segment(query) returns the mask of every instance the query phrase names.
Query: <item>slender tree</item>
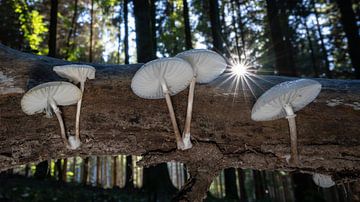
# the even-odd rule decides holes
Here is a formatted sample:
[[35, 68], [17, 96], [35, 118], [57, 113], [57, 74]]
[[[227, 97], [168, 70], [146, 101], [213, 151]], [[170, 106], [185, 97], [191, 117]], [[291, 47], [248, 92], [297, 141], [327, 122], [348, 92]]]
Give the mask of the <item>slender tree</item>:
[[237, 169], [238, 173], [238, 181], [240, 192], [240, 201], [246, 201], [248, 199], [245, 187], [245, 173], [243, 169], [239, 168]]
[[123, 7], [124, 11], [123, 16], [124, 14], [124, 48], [125, 60], [125, 64], [129, 64], [129, 42], [128, 35], [129, 37], [128, 20], [128, 0], [124, 0], [123, 3]]
[[113, 187], [116, 187], [117, 185], [117, 174], [118, 164], [117, 166], [118, 162], [117, 164], [118, 160], [118, 156], [113, 156], [112, 161], [113, 161], [112, 164], [113, 165], [112, 170], [113, 171], [112, 174], [113, 172], [112, 179], [112, 183]]
[[184, 20], [185, 34], [185, 46], [187, 50], [192, 49], [192, 43], [191, 30], [189, 16], [189, 10], [187, 0], [183, 0], [183, 16]]
[[102, 184], [101, 179], [102, 174], [101, 169], [102, 162], [101, 157], [97, 156], [96, 159], [96, 182], [98, 187], [101, 187]]
[[72, 17], [71, 26], [67, 37], [66, 44], [66, 55], [67, 57], [70, 50], [70, 46], [71, 36], [72, 38], [74, 34], [75, 36], [76, 26], [77, 28], [77, 24], [76, 20], [77, 22], [78, 10], [78, 0], [75, 0], [74, 5], [74, 12]]
[[225, 197], [228, 199], [233, 199], [231, 200], [238, 199], [239, 199], [237, 192], [236, 177], [235, 168], [228, 168], [224, 170], [225, 186]]
[[64, 159], [63, 160], [63, 166], [61, 170], [62, 170], [62, 181], [65, 182], [67, 181], [67, 160], [69, 159], [66, 158]]
[[135, 0], [137, 1], [133, 1], [136, 32], [137, 59], [138, 64], [139, 63], [144, 63], [149, 61], [155, 58], [155, 53], [153, 52], [154, 48], [153, 37], [151, 37], [153, 34], [152, 30], [151, 17], [151, 4], [150, 0]]
[[176, 189], [173, 185], [170, 179], [168, 170], [166, 162], [152, 167], [144, 168], [143, 187], [144, 191], [148, 194], [148, 201], [169, 201], [171, 196], [176, 193]]
[[151, 22], [151, 34], [152, 40], [153, 46], [152, 44], [153, 49], [152, 54], [153, 54], [153, 58], [156, 58], [157, 46], [157, 35], [156, 16], [156, 0], [150, 0], [150, 4]]
[[357, 22], [355, 14], [352, 8], [352, 4], [351, 0], [336, 0], [341, 15], [340, 20], [347, 39], [348, 49], [349, 54], [353, 67], [355, 70], [355, 77], [360, 80], [360, 56], [359, 58], [360, 50], [360, 44], [359, 27], [357, 26]]
[[86, 157], [83, 162], [83, 173], [82, 180], [82, 184], [86, 185], [88, 181], [89, 173], [89, 157]]
[[306, 36], [308, 43], [311, 59], [312, 63], [312, 67], [314, 75], [314, 77], [318, 77], [319, 75], [319, 70], [316, 61], [313, 44], [310, 31], [308, 26], [307, 23], [307, 14], [306, 14], [304, 6], [301, 5], [300, 10], [300, 20], [299, 18], [300, 23], [304, 26], [306, 32]]
[[48, 166], [48, 161], [43, 161], [38, 164], [37, 164], [34, 176], [39, 179], [43, 179], [47, 176], [49, 171]]
[[285, 35], [281, 25], [283, 25], [288, 22], [281, 23], [280, 19], [285, 20], [284, 15], [280, 13], [280, 9], [279, 9], [277, 0], [266, 0], [267, 17], [269, 22], [270, 33], [275, 54], [275, 62], [276, 66], [275, 68], [278, 72], [278, 74], [282, 75], [291, 76], [295, 76], [296, 73], [293, 64], [291, 52], [288, 50], [291, 49], [287, 43], [288, 41], [287, 36]]
[[56, 57], [56, 46], [57, 28], [57, 22], [58, 4], [58, 0], [51, 0], [50, 20], [49, 33], [49, 39], [48, 43], [49, 51], [48, 56], [55, 57]]
[[332, 78], [332, 73], [330, 70], [330, 63], [328, 57], [328, 52], [325, 45], [323, 33], [322, 35], [322, 29], [319, 20], [319, 15], [317, 9], [316, 10], [315, 0], [310, 0], [311, 5], [313, 9], [313, 11], [315, 15], [316, 22], [316, 26], [320, 41], [322, 51], [323, 55], [324, 63], [325, 61], [325, 69], [326, 75], [328, 78]]
[[217, 52], [222, 53], [223, 53], [223, 47], [222, 38], [220, 21], [219, 10], [219, 5], [218, 0], [209, 0], [209, 11], [212, 37], [213, 39], [213, 47]]
[[134, 189], [133, 179], [132, 175], [133, 176], [132, 160], [132, 156], [131, 155], [127, 155], [129, 156], [126, 156], [126, 170], [125, 177], [126, 175], [125, 180], [125, 189], [130, 190]]
[[265, 198], [265, 194], [264, 183], [262, 179], [262, 175], [261, 171], [255, 170], [253, 170], [253, 174], [255, 191], [256, 199], [259, 200], [263, 199]]
[[90, 17], [90, 36], [89, 53], [89, 62], [92, 62], [93, 60], [93, 32], [94, 16], [94, 0], [91, 0]]

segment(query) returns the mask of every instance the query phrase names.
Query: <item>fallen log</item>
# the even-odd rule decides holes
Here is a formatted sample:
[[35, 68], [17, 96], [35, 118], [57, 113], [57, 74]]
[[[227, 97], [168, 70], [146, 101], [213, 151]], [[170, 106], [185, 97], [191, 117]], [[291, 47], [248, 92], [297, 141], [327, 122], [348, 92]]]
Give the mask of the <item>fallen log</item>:
[[[192, 132], [194, 147], [186, 151], [176, 151], [176, 143], [166, 105], [165, 100], [148, 100], [142, 99], [133, 94], [130, 88], [131, 78], [142, 64], [126, 65], [114, 65], [92, 64], [97, 70], [95, 80], [91, 80], [86, 83], [80, 124], [82, 144], [80, 149], [73, 151], [66, 149], [61, 140], [57, 118], [48, 119], [39, 114], [28, 116], [21, 111], [20, 101], [24, 93], [35, 85], [48, 81], [63, 80], [52, 71], [52, 66], [69, 64], [69, 62], [58, 59], [24, 53], [8, 48], [0, 44], [0, 170], [4, 170], [32, 162], [76, 156], [129, 154], [145, 156], [140, 165], [147, 166], [173, 160], [181, 162], [192, 168], [194, 175], [207, 168], [216, 171], [230, 167], [250, 168], [261, 170], [280, 170], [327, 174], [333, 176], [334, 181], [358, 180], [360, 176], [360, 81], [317, 79], [323, 86], [323, 90], [315, 101], [297, 113], [299, 154], [301, 163], [296, 166], [289, 165], [286, 160], [290, 152], [290, 141], [287, 122], [285, 119], [266, 122], [255, 122], [250, 119], [252, 105], [265, 90], [280, 82], [297, 78], [273, 76], [247, 75], [248, 79], [237, 79], [225, 74], [210, 84], [196, 86], [193, 115]], [[187, 91], [172, 97], [180, 127], [184, 126], [187, 101]], [[67, 129], [74, 133], [76, 106], [62, 107], [63, 116]]]

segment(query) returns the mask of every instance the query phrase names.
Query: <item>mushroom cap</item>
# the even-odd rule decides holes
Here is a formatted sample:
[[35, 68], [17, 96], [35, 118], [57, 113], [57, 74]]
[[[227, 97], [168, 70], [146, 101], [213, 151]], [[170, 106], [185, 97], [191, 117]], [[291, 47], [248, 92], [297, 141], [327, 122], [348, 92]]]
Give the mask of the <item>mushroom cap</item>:
[[334, 186], [335, 184], [336, 183], [332, 180], [331, 176], [322, 174], [314, 173], [316, 174], [313, 174], [312, 178], [315, 184], [320, 187], [324, 188], [328, 188]]
[[151, 61], [145, 64], [137, 71], [132, 80], [131, 87], [134, 93], [138, 96], [142, 98], [149, 99], [159, 99], [164, 98], [164, 95], [162, 87], [162, 81], [166, 84], [170, 95], [174, 95], [185, 89], [190, 83], [192, 79], [193, 75], [193, 70], [190, 64], [184, 60], [177, 58], [163, 58]]
[[49, 106], [48, 99], [53, 99], [56, 104], [61, 106], [65, 106], [69, 105], [76, 104], [81, 98], [82, 93], [80, 89], [74, 85], [68, 82], [47, 82], [49, 83], [44, 83], [37, 86], [28, 91], [23, 97], [21, 101], [21, 108], [26, 114], [31, 115], [42, 112]]
[[256, 121], [266, 121], [273, 120], [281, 118], [288, 116], [283, 108], [286, 103], [292, 106], [294, 112], [301, 109], [313, 101], [317, 97], [321, 90], [321, 84], [315, 80], [305, 79], [299, 79], [297, 80], [283, 82], [274, 86], [264, 93], [256, 102], [252, 109], [252, 113], [251, 118]]
[[95, 73], [96, 69], [94, 67], [87, 65], [77, 65], [71, 64], [73, 65], [54, 66], [53, 69], [59, 76], [67, 79], [72, 82], [76, 84], [80, 82], [85, 82], [87, 78], [90, 79], [94, 79], [95, 77]]
[[199, 83], [208, 83], [214, 80], [215, 79], [225, 71], [227, 64], [225, 60], [222, 56], [215, 52], [210, 50], [204, 49], [194, 49], [186, 51], [185, 51], [175, 56], [185, 60], [191, 64], [194, 70], [194, 74], [198, 77], [196, 77], [196, 82]]

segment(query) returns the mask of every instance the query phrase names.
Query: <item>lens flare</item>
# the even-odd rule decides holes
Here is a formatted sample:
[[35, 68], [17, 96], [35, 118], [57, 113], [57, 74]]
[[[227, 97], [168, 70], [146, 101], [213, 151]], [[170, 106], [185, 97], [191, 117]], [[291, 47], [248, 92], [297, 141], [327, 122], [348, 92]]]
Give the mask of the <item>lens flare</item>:
[[242, 61], [242, 62], [235, 61], [231, 66], [231, 70], [232, 74], [233, 74], [237, 77], [242, 77], [249, 73], [248, 70], [250, 66], [246, 61]]

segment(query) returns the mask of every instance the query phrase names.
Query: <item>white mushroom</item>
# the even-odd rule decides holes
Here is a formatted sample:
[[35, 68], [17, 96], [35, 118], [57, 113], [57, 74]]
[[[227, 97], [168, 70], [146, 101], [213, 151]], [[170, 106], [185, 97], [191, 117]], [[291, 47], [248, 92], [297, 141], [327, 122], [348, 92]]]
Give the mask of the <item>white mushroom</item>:
[[188, 101], [187, 112], [184, 131], [183, 130], [183, 135], [184, 143], [186, 148], [191, 148], [192, 146], [190, 139], [191, 133], [190, 134], [194, 95], [195, 83], [208, 83], [212, 81], [225, 71], [227, 65], [225, 60], [222, 56], [215, 52], [210, 50], [202, 49], [193, 49], [180, 53], [175, 56], [185, 60], [189, 62], [192, 66], [194, 73], [189, 89]]
[[[65, 65], [61, 66], [54, 66], [53, 69], [58, 75], [69, 80], [75, 84], [81, 83], [80, 84], [80, 88], [82, 93], [84, 92], [84, 88], [85, 82], [88, 79], [94, 79], [95, 77], [95, 73], [96, 69], [94, 67], [87, 65]], [[80, 138], [80, 114], [82, 102], [82, 96], [81, 98], [77, 103], [76, 124], [75, 137], [74, 144], [75, 142], [78, 148], [81, 145]]]
[[258, 99], [253, 107], [252, 112], [251, 118], [256, 121], [266, 121], [273, 120], [285, 117], [289, 122], [291, 145], [291, 157], [290, 162], [295, 164], [299, 163], [297, 147], [297, 135], [295, 117], [297, 116], [293, 113], [301, 109], [313, 101], [317, 97], [321, 90], [321, 84], [316, 81], [308, 79], [298, 79], [300, 80], [288, 81], [278, 84], [267, 91]]
[[174, 95], [185, 89], [191, 81], [193, 75], [193, 71], [191, 65], [187, 62], [179, 58], [165, 58], [151, 61], [145, 64], [137, 71], [132, 80], [131, 87], [134, 93], [138, 96], [147, 99], [160, 99], [165, 97], [174, 131], [177, 143], [177, 148], [182, 150], [186, 149], [184, 146], [176, 120], [174, 111], [171, 100], [170, 95]]
[[66, 82], [49, 82], [37, 86], [28, 91], [23, 97], [21, 101], [21, 105], [22, 109], [26, 114], [31, 115], [44, 112], [46, 113], [48, 117], [51, 116], [52, 111], [55, 113], [59, 123], [61, 131], [61, 136], [65, 144], [68, 148], [72, 148], [72, 145], [68, 142], [66, 137], [64, 124], [62, 119], [60, 109], [56, 106], [65, 106], [74, 104], [78, 102], [81, 98], [82, 94], [78, 87], [70, 83]]
[[322, 174], [314, 173], [316, 174], [313, 174], [312, 178], [315, 184], [320, 187], [325, 188], [329, 188], [335, 185], [335, 182], [333, 181], [331, 176]]

